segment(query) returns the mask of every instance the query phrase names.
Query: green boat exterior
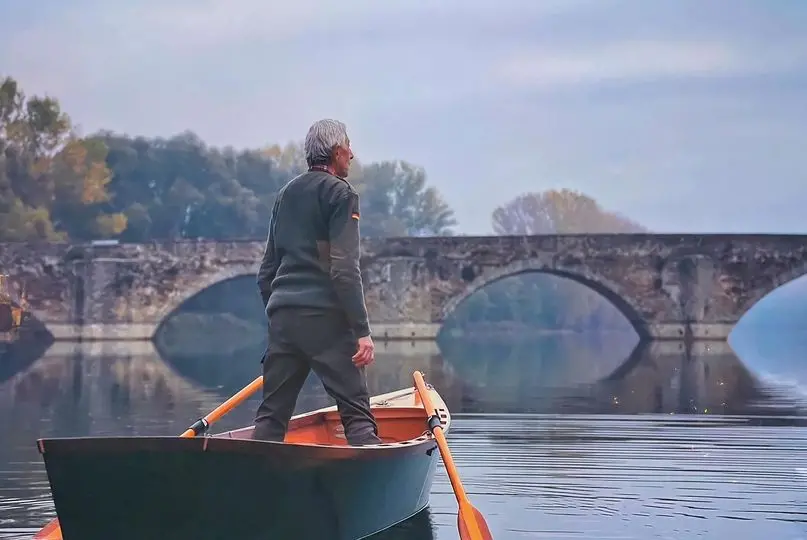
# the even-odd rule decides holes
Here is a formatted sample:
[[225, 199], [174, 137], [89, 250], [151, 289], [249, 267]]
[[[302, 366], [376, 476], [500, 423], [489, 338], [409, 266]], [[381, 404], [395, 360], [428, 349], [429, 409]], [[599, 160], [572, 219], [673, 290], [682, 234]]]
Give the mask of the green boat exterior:
[[[250, 440], [251, 427], [211, 436], [193, 437], [87, 437], [39, 439], [38, 446], [44, 460], [59, 525], [50, 524], [37, 534], [36, 539], [96, 540], [193, 539], [224, 539], [355, 540], [375, 535], [420, 513], [426, 508], [440, 453], [426, 425], [426, 415], [413, 388], [373, 398], [373, 407], [384, 444], [360, 447], [337, 443], [341, 425], [334, 407], [294, 417], [286, 443]], [[430, 389], [443, 425], [447, 429], [451, 418], [438, 393]], [[326, 445], [321, 437], [331, 437]]]

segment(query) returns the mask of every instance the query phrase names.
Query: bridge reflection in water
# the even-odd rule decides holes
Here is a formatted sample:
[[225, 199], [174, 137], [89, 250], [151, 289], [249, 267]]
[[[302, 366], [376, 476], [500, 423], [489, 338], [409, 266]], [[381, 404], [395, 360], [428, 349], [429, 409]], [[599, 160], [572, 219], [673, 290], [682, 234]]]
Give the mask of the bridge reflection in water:
[[[725, 342], [697, 343], [690, 350], [676, 342], [657, 342], [624, 353], [617, 347], [606, 350], [561, 337], [518, 341], [450, 342], [440, 347], [434, 342], [378, 342], [376, 361], [367, 371], [371, 393], [381, 393], [412, 385], [411, 372], [421, 369], [440, 390], [454, 412], [607, 413], [687, 413], [748, 414], [765, 401], [770, 384], [761, 384]], [[149, 342], [103, 342], [81, 343], [56, 342], [38, 358], [25, 355], [30, 349], [6, 351], [0, 372], [0, 419], [15, 419], [59, 435], [82, 433], [179, 433], [194, 419], [215, 406], [260, 374], [261, 344], [227, 355], [162, 358]], [[297, 412], [332, 403], [312, 373], [298, 401]], [[250, 423], [258, 396], [226, 417], [221, 425]], [[782, 401], [780, 412], [792, 407]]]
[[[378, 342], [376, 363], [368, 370], [368, 383], [373, 394], [412, 385], [411, 372], [421, 369], [439, 390], [454, 413], [528, 413], [631, 414], [636, 413], [721, 414], [793, 414], [794, 406], [759, 382], [725, 343], [708, 343], [689, 350], [678, 343], [656, 343], [631, 351], [555, 337], [512, 342], [446, 342], [440, 347], [434, 342]], [[98, 342], [81, 344], [57, 342], [36, 359], [34, 351], [8, 350], [0, 363], [15, 370], [0, 370], [0, 465], [11, 464], [0, 480], [5, 487], [0, 512], [22, 529], [39, 526], [53, 515], [46, 478], [34, 442], [40, 436], [113, 435], [174, 435], [260, 374], [261, 343], [228, 355], [161, 358], [150, 343]], [[332, 403], [313, 375], [307, 382], [296, 407], [298, 412]], [[251, 423], [259, 397], [255, 397], [223, 419], [214, 429], [223, 430]], [[431, 538], [430, 517], [427, 513], [387, 534], [409, 538]]]

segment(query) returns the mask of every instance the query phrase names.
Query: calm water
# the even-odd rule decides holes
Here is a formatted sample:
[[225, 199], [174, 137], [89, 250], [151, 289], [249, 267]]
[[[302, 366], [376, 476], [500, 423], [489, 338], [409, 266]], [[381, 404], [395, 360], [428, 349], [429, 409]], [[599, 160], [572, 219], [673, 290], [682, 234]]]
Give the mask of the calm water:
[[[690, 351], [668, 345], [638, 350], [589, 341], [585, 346], [568, 339], [546, 339], [508, 343], [448, 343], [440, 349], [432, 343], [382, 345], [369, 377], [373, 394], [411, 385], [411, 371], [421, 369], [446, 399], [455, 419], [448, 439], [471, 499], [486, 516], [495, 538], [664, 539], [722, 538], [787, 540], [807, 539], [807, 435], [802, 353], [791, 353], [792, 359], [751, 348], [752, 359], [741, 362], [727, 345], [702, 346]], [[259, 374], [259, 346], [229, 354], [166, 358], [149, 345], [117, 343], [82, 345], [57, 343], [44, 352], [29, 349], [5, 352], [0, 365], [0, 538], [28, 538], [54, 515], [44, 469], [34, 444], [37, 437], [114, 434], [175, 435]], [[439, 470], [428, 511], [378, 538], [457, 539], [455, 501], [443, 469]], [[219, 431], [250, 423], [256, 404], [255, 398], [220, 421]], [[330, 403], [313, 378], [298, 403], [299, 411]]]

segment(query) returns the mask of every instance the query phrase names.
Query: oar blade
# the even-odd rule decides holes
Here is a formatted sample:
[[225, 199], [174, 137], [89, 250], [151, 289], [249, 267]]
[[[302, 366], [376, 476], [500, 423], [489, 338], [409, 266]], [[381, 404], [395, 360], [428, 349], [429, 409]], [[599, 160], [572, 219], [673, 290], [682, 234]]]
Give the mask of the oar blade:
[[458, 528], [460, 540], [492, 540], [493, 537], [491, 533], [484, 517], [473, 505], [467, 503], [460, 506], [458, 514]]
[[[458, 529], [461, 540], [488, 540], [493, 538], [484, 518], [480, 512], [470, 504], [455, 466], [438, 416], [434, 416], [435, 425], [433, 427], [430, 419], [429, 426], [433, 433], [436, 441], [459, 506], [458, 517]], [[423, 376], [419, 371], [414, 371], [413, 376], [416, 390], [420, 397], [428, 418], [437, 414], [430, 397]]]

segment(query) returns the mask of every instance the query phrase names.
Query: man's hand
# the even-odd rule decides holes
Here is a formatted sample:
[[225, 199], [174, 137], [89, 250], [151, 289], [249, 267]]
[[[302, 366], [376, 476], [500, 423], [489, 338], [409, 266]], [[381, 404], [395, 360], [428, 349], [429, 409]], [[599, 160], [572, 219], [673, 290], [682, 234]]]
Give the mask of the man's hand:
[[370, 336], [366, 336], [358, 339], [358, 350], [354, 356], [352, 357], [354, 365], [359, 368], [369, 365], [374, 361], [374, 344]]

